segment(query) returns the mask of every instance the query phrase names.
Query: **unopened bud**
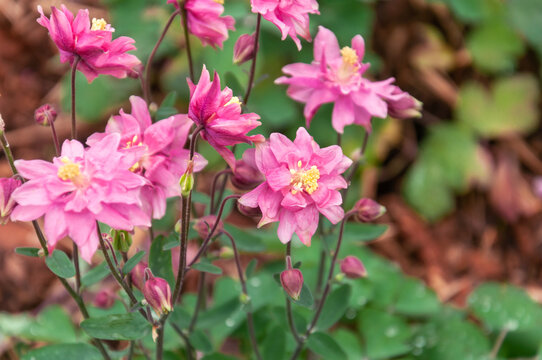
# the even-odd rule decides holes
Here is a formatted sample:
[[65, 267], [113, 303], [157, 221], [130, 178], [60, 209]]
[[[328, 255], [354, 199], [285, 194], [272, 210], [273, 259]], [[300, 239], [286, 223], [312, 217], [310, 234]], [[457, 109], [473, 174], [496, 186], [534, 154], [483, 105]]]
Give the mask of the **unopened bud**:
[[115, 299], [115, 295], [109, 290], [101, 290], [95, 295], [93, 303], [96, 307], [104, 309], [107, 309], [112, 307], [114, 303]]
[[368, 198], [361, 198], [356, 204], [354, 208], [357, 212], [357, 217], [359, 221], [364, 222], [371, 222], [375, 220], [381, 216], [386, 213], [386, 208], [380, 204], [373, 200]]
[[153, 276], [152, 272], [148, 268], [146, 271], [146, 275], [148, 278], [145, 282], [143, 290], [143, 294], [149, 305], [151, 306], [158, 316], [162, 316], [163, 314], [167, 314], [173, 310], [171, 299], [171, 291], [168, 282], [164, 279], [157, 277]]
[[57, 112], [55, 108], [51, 105], [49, 104], [44, 104], [35, 110], [34, 114], [34, 118], [37, 123], [43, 126], [48, 126], [56, 120], [57, 116]]
[[259, 170], [256, 165], [255, 158], [255, 148], [250, 148], [244, 152], [241, 160], [237, 160], [235, 170], [231, 179], [232, 184], [239, 189], [244, 190], [249, 190], [253, 189], [260, 184], [265, 180], [263, 174]]
[[245, 293], [241, 293], [239, 297], [240, 302], [245, 305], [249, 303], [250, 301], [250, 296], [249, 296]]
[[251, 34], [244, 34], [239, 37], [234, 46], [233, 55], [233, 63], [239, 65], [245, 62], [253, 59], [255, 54], [255, 33]]
[[362, 262], [357, 257], [353, 256], [346, 256], [341, 262], [340, 267], [342, 272], [349, 278], [353, 279], [367, 276], [367, 272]]
[[287, 269], [280, 274], [280, 278], [281, 284], [283, 288], [290, 297], [297, 301], [299, 298], [303, 285], [303, 276], [300, 270], [292, 268], [291, 264], [291, 260], [289, 256], [287, 256]]
[[258, 207], [255, 208], [249, 207], [238, 202], [237, 203], [237, 207], [239, 212], [244, 215], [248, 217], [261, 217], [262, 215], [261, 209]]
[[113, 238], [113, 248], [116, 250], [123, 252], [128, 252], [129, 249], [132, 243], [132, 238], [130, 233], [124, 230], [114, 230], [112, 238]]
[[227, 246], [225, 246], [221, 248], [218, 255], [220, 259], [230, 259], [234, 257], [234, 253], [232, 248]]
[[6, 224], [16, 204], [12, 196], [12, 194], [16, 188], [18, 188], [22, 183], [19, 179], [11, 178], [0, 178], [0, 224]]
[[399, 119], [403, 119], [417, 117], [421, 117], [422, 102], [421, 102], [406, 92], [404, 92], [397, 87], [394, 86], [392, 93], [388, 96], [384, 98], [388, 105], [388, 112], [389, 116]]
[[[207, 238], [211, 230], [215, 225], [217, 218], [215, 215], [206, 215], [196, 220], [196, 221], [193, 227], [197, 232], [201, 239], [205, 239]], [[219, 221], [216, 229], [213, 234], [213, 237], [219, 235], [223, 231], [224, 227], [222, 221]]]
[[183, 197], [187, 197], [189, 195], [193, 188], [194, 184], [193, 167], [194, 165], [192, 160], [189, 160], [186, 172], [182, 175], [179, 183], [181, 188], [181, 194]]
[[148, 263], [142, 261], [135, 265], [135, 266], [130, 273], [131, 279], [134, 286], [138, 289], [143, 292], [144, 285], [145, 281], [145, 271], [148, 267]]

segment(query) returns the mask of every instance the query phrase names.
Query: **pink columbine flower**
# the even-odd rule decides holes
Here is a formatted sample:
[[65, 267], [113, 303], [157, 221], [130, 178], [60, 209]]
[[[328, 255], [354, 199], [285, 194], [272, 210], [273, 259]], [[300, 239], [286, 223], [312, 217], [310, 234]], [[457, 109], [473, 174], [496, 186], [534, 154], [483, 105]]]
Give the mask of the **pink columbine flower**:
[[19, 179], [13, 178], [0, 178], [0, 225], [6, 224], [12, 212], [16, 205], [15, 201], [12, 195], [16, 188], [18, 188], [22, 183]]
[[319, 14], [318, 8], [318, 4], [316, 0], [251, 0], [252, 12], [261, 14], [263, 18], [269, 21], [280, 29], [283, 41], [289, 35], [295, 43], [298, 49], [301, 50], [301, 43], [297, 35], [299, 35], [308, 41], [311, 41], [311, 36], [309, 30], [309, 14]]
[[263, 135], [256, 135], [248, 136], [247, 133], [260, 125], [259, 117], [256, 113], [241, 114], [241, 104], [238, 98], [233, 96], [231, 88], [226, 87], [221, 92], [220, 78], [215, 71], [213, 82], [210, 81], [210, 74], [204, 65], [198, 85], [194, 85], [189, 79], [187, 79], [191, 95], [188, 115], [197, 125], [202, 127], [201, 135], [204, 140], [208, 141], [225, 160], [232, 169], [235, 170], [235, 158], [233, 152], [225, 146], [243, 143], [260, 142], [264, 140]]
[[[185, 0], [184, 5], [187, 15], [188, 29], [190, 33], [199, 38], [203, 45], [209, 45], [214, 48], [218, 47], [222, 49], [224, 41], [228, 39], [228, 30], [235, 30], [235, 19], [231, 16], [221, 16], [224, 11], [223, 0]], [[168, 0], [167, 3], [173, 4], [179, 10], [179, 0]]]
[[132, 38], [122, 36], [112, 41], [114, 29], [102, 19], [93, 18], [90, 22], [88, 9], [79, 10], [75, 17], [63, 4], [60, 9], [51, 6], [51, 17], [47, 18], [44, 14], [42, 7], [38, 5], [38, 10], [41, 15], [37, 20], [38, 23], [48, 29], [50, 36], [57, 46], [60, 52], [60, 59], [63, 63], [67, 61], [72, 65], [77, 58], [81, 59], [77, 67], [86, 77], [90, 83], [100, 74], [110, 75], [119, 78], [123, 78], [129, 75], [134, 76], [134, 68], [141, 63], [136, 56], [126, 52], [136, 49]]
[[256, 163], [259, 170], [265, 175], [266, 181], [250, 192], [242, 196], [238, 201], [243, 205], [251, 207], [259, 207], [263, 214], [258, 226], [273, 222], [279, 221], [278, 236], [282, 243], [287, 243], [295, 232], [305, 245], [310, 246], [312, 236], [317, 229], [319, 212], [336, 225], [344, 216], [344, 212], [341, 206], [342, 198], [339, 189], [347, 188], [347, 183], [341, 175], [353, 162], [343, 154], [340, 146], [332, 146], [321, 149], [304, 128], [298, 128], [296, 139], [292, 142], [282, 134], [276, 133], [271, 134], [269, 141], [256, 145]]
[[41, 160], [17, 160], [15, 165], [20, 174], [30, 180], [14, 191], [13, 197], [18, 204], [11, 216], [12, 220], [23, 221], [34, 220], [44, 215], [44, 229], [49, 249], [53, 249], [58, 241], [66, 236], [70, 236], [79, 247], [83, 259], [89, 263], [99, 243], [96, 221], [100, 221], [116, 229], [132, 231], [135, 226], [150, 226], [150, 217], [141, 209], [140, 192], [142, 187], [148, 183], [144, 178], [128, 170], [140, 155], [138, 149], [126, 154], [117, 150], [121, 139], [119, 134], [110, 134], [86, 150], [81, 143], [75, 140], [66, 140], [62, 147], [61, 156], [54, 158], [52, 163]]
[[383, 81], [373, 82], [363, 77], [370, 64], [361, 63], [365, 50], [364, 39], [358, 34], [352, 40], [351, 45], [340, 49], [336, 36], [329, 30], [320, 26], [314, 45], [314, 60], [311, 64], [295, 63], [283, 67], [283, 72], [291, 77], [284, 76], [277, 79], [275, 83], [289, 85], [287, 92], [290, 97], [299, 102], [305, 103], [304, 114], [308, 127], [312, 118], [322, 104], [327, 103], [334, 103], [332, 118], [332, 125], [337, 132], [343, 133], [345, 125], [357, 124], [365, 127], [367, 131], [371, 131], [371, 116], [384, 118], [388, 115], [400, 118], [418, 116], [422, 104], [407, 93], [403, 92], [396, 86], [392, 85], [394, 77]]
[[[142, 197], [145, 210], [155, 218], [158, 219], [164, 216], [166, 208], [166, 198], [180, 195], [179, 179], [186, 170], [189, 158], [189, 151], [184, 148], [190, 129], [193, 123], [186, 114], [178, 114], [159, 121], [153, 124], [146, 102], [141, 97], [131, 96], [130, 100], [132, 107], [131, 113], [125, 113], [122, 109], [119, 115], [113, 116], [107, 124], [105, 133], [95, 133], [88, 138], [87, 144], [91, 146], [111, 133], [118, 133], [122, 136], [118, 147], [121, 152], [129, 152], [133, 147], [141, 149], [141, 156], [129, 167], [132, 171], [145, 177], [150, 183], [142, 189]], [[206, 166], [207, 162], [199, 153], [194, 155], [194, 171], [200, 171]]]

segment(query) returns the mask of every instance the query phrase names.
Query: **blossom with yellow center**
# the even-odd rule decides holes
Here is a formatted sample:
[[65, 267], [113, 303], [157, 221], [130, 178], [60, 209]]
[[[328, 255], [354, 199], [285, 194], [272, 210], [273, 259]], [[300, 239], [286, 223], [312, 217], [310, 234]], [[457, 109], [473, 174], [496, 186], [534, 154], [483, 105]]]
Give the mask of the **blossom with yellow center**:
[[72, 181], [72, 182], [81, 176], [80, 165], [73, 162], [67, 157], [63, 157], [59, 160], [65, 165], [60, 166], [58, 170], [57, 175], [61, 180], [68, 181]]
[[297, 165], [299, 169], [290, 169], [290, 173], [292, 174], [290, 185], [292, 186], [291, 193], [294, 195], [303, 190], [310, 195], [311, 194], [318, 189], [318, 181], [320, 177], [320, 173], [318, 168], [314, 164], [310, 169], [306, 170], [301, 169], [302, 165], [302, 161], [298, 161]]
[[103, 18], [97, 19], [98, 18], [93, 18], [92, 21], [91, 30], [94, 31], [98, 30], [101, 31], [114, 31], [114, 30]]

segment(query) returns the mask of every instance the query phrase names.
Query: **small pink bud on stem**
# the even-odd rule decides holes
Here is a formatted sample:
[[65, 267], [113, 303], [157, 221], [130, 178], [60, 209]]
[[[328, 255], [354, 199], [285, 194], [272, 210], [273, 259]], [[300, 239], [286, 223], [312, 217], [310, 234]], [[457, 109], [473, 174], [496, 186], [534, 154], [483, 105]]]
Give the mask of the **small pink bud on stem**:
[[[196, 220], [196, 221], [193, 227], [199, 235], [201, 239], [206, 239], [210, 231], [214, 226], [218, 218], [214, 215], [206, 215]], [[222, 232], [224, 227], [222, 221], [219, 222], [213, 236], [216, 236]]]
[[341, 262], [340, 267], [342, 272], [349, 278], [354, 279], [367, 276], [367, 272], [362, 262], [357, 257], [353, 256], [346, 256]]
[[44, 104], [35, 110], [34, 116], [35, 122], [43, 126], [49, 126], [56, 120], [57, 116], [57, 112], [55, 108], [51, 105], [49, 104]]
[[190, 193], [192, 190], [194, 185], [194, 181], [193, 170], [194, 164], [192, 160], [189, 160], [186, 172], [182, 175], [180, 180], [181, 194], [183, 197], [187, 197]]
[[164, 279], [157, 277], [153, 276], [151, 270], [147, 268], [145, 272], [147, 279], [145, 282], [143, 290], [143, 294], [147, 303], [151, 306], [158, 316], [163, 316], [161, 315], [167, 314], [173, 310], [171, 299], [171, 291], [168, 282]]
[[145, 271], [148, 267], [148, 263], [142, 261], [135, 265], [130, 274], [133, 285], [142, 292], [143, 292], [144, 285], [145, 281]]
[[373, 200], [368, 198], [361, 198], [356, 204], [354, 208], [357, 212], [356, 216], [359, 221], [364, 222], [371, 222], [375, 220], [381, 216], [386, 213], [386, 208], [380, 204]]
[[304, 282], [302, 272], [298, 269], [292, 268], [290, 255], [286, 259], [287, 265], [287, 269], [283, 271], [280, 275], [280, 280], [283, 288], [290, 297], [297, 301], [299, 298]]
[[255, 54], [255, 34], [244, 34], [239, 37], [234, 46], [233, 55], [233, 63], [239, 65], [245, 62], [253, 59]]

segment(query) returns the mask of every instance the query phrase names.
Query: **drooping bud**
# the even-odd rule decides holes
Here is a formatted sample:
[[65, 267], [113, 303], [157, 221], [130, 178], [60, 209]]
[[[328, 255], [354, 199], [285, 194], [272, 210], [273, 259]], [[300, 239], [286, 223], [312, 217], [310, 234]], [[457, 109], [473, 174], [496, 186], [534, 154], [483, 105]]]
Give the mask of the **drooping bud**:
[[394, 87], [394, 90], [390, 96], [385, 100], [388, 104], [388, 112], [389, 116], [399, 119], [404, 119], [408, 118], [421, 117], [422, 102], [421, 102], [406, 92], [404, 92], [397, 87]]
[[112, 238], [113, 240], [113, 248], [116, 250], [123, 252], [128, 252], [130, 247], [132, 243], [132, 239], [131, 235], [128, 231], [122, 230], [115, 230], [114, 229]]
[[115, 295], [112, 291], [108, 290], [101, 290], [95, 295], [93, 303], [94, 305], [95, 306], [99, 308], [106, 309], [110, 308], [114, 303], [115, 299]]
[[362, 262], [357, 257], [353, 256], [346, 256], [341, 262], [340, 267], [342, 272], [349, 278], [353, 279], [367, 276], [367, 272]]
[[356, 204], [354, 208], [357, 212], [357, 219], [362, 222], [371, 222], [375, 220], [381, 216], [386, 213], [386, 208], [380, 204], [373, 200], [368, 198], [361, 198]]
[[255, 54], [255, 33], [251, 34], [244, 34], [239, 37], [234, 46], [233, 55], [233, 63], [239, 65], [245, 62], [253, 59]]
[[256, 165], [255, 158], [255, 148], [250, 148], [245, 151], [241, 160], [236, 160], [236, 166], [235, 170], [231, 179], [232, 184], [239, 189], [244, 190], [249, 190], [253, 189], [260, 184], [265, 180], [263, 174], [259, 170]]
[[145, 271], [148, 267], [148, 263], [142, 261], [135, 265], [130, 274], [133, 285], [142, 292], [143, 292], [144, 285], [145, 281]]
[[[214, 226], [216, 222], [217, 218], [215, 215], [206, 215], [196, 220], [196, 221], [193, 227], [197, 232], [201, 239], [206, 239], [209, 233]], [[214, 237], [219, 234], [223, 231], [224, 227], [222, 221], [219, 221], [216, 229], [213, 234]]]
[[237, 202], [237, 207], [240, 213], [248, 217], [261, 217], [262, 215], [261, 209], [258, 207], [254, 208], [243, 205], [241, 203]]
[[184, 174], [182, 175], [179, 183], [181, 188], [181, 194], [183, 197], [187, 197], [189, 195], [193, 188], [194, 184], [193, 167], [194, 165], [192, 160], [189, 160], [187, 168]]
[[19, 180], [14, 178], [0, 178], [0, 224], [6, 224], [16, 204], [12, 196], [13, 191], [23, 183]]
[[297, 301], [299, 298], [303, 285], [303, 276], [300, 270], [292, 268], [290, 255], [286, 259], [287, 265], [287, 269], [280, 274], [280, 278], [281, 284], [283, 288], [290, 297]]
[[158, 316], [171, 312], [173, 309], [171, 301], [171, 292], [170, 287], [168, 283], [165, 279], [154, 276], [150, 270], [151, 269], [146, 269], [146, 276], [148, 277], [145, 282], [143, 290], [143, 294], [148, 304], [151, 306]]
[[55, 108], [51, 105], [49, 104], [44, 104], [35, 110], [34, 115], [35, 122], [43, 126], [48, 126], [56, 120], [57, 116], [57, 112]]

